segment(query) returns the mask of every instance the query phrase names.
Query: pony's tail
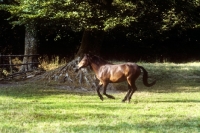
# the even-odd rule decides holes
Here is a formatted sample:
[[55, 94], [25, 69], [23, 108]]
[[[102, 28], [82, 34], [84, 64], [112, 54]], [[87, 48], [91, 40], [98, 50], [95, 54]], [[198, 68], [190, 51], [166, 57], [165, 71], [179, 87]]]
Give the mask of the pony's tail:
[[148, 72], [141, 66], [139, 66], [140, 70], [141, 68], [143, 72], [143, 82], [145, 86], [149, 87], [153, 86], [156, 82], [156, 80], [149, 84], [147, 80], [148, 78]]

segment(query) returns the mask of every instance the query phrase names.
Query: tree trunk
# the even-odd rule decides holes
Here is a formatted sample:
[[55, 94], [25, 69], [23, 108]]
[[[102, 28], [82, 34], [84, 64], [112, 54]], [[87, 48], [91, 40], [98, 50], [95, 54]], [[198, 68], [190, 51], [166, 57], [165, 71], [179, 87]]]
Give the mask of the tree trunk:
[[84, 54], [89, 52], [95, 54], [99, 54], [100, 52], [101, 46], [103, 39], [104, 35], [104, 31], [100, 31], [94, 30], [96, 31], [89, 30], [85, 30], [82, 37], [81, 45], [76, 55], [77, 58], [79, 56], [80, 57], [84, 55]]
[[[30, 55], [37, 54], [37, 49], [38, 45], [37, 38], [37, 30], [35, 25], [33, 24], [35, 23], [30, 23], [26, 25], [25, 30], [25, 42], [24, 55]], [[29, 57], [24, 57], [23, 60], [23, 64], [28, 63], [38, 62], [38, 60], [36, 56], [27, 56]], [[37, 64], [29, 64], [27, 65], [22, 65], [20, 69], [20, 71], [23, 71], [32, 70], [36, 68], [37, 68]]]

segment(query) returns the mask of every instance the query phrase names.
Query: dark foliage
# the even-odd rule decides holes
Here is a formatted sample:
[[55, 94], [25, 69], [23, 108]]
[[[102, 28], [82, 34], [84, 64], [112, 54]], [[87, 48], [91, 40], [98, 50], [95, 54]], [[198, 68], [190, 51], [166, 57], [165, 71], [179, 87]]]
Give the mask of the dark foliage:
[[11, 15], [9, 13], [4, 11], [0, 11], [0, 43], [0, 53], [3, 54], [18, 54], [23, 53], [24, 47], [24, 30], [23, 26], [17, 26], [14, 28], [12, 28], [12, 24], [11, 26], [6, 19], [7, 18]]
[[[164, 62], [165, 61], [181, 62], [192, 61], [199, 61], [200, 57], [200, 42], [199, 38], [200, 30], [200, 6], [194, 3], [194, 0], [189, 1], [175, 0], [177, 1], [167, 0], [164, 1], [160, 0], [124, 0], [124, 2], [130, 2], [136, 4], [136, 9], [132, 10], [128, 9], [122, 13], [137, 16], [137, 21], [133, 22], [127, 27], [115, 25], [113, 29], [106, 32], [101, 48], [101, 56], [107, 59], [114, 59], [132, 61], [142, 60], [151, 62], [156, 61]], [[44, 19], [38, 21], [39, 24], [47, 24], [38, 28], [39, 38], [39, 54], [43, 55], [55, 55], [72, 57], [77, 51], [81, 43], [81, 39], [83, 31], [74, 32], [68, 27], [69, 23], [65, 20], [51, 21]], [[0, 11], [0, 53], [5, 54], [23, 54], [24, 50], [24, 27], [17, 26], [13, 29], [5, 19], [9, 17], [8, 13], [4, 11]], [[115, 3], [111, 0], [87, 0], [98, 5], [104, 5], [108, 7]], [[98, 24], [92, 16], [91, 21]], [[73, 25], [79, 25], [79, 22], [78, 22]], [[116, 9], [113, 5], [112, 10]]]

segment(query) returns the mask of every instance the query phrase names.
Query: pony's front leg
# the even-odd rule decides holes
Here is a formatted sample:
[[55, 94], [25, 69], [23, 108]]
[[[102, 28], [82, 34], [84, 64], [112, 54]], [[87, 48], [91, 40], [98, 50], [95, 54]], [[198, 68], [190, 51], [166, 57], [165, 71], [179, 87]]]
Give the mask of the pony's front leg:
[[99, 84], [97, 88], [97, 93], [101, 100], [103, 101], [103, 97], [100, 93], [100, 91], [99, 91], [102, 85], [103, 84]]
[[111, 99], [115, 99], [115, 97], [111, 95], [109, 95], [106, 93], [106, 89], [108, 84], [104, 84], [103, 87], [103, 94], [107, 96], [107, 97]]

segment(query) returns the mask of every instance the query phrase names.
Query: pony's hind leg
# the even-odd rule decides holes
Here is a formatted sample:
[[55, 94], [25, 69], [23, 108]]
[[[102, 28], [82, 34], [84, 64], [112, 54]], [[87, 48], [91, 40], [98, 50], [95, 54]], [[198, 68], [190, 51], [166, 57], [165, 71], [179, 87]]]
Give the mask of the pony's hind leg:
[[130, 92], [131, 94], [132, 88], [128, 83], [128, 91], [126, 95], [122, 101], [123, 102], [125, 102], [129, 96]]
[[106, 93], [106, 89], [108, 84], [103, 84], [103, 94], [109, 98], [111, 99], [115, 99], [115, 97], [111, 95], [109, 95]]
[[134, 84], [133, 82], [131, 86], [132, 90], [128, 97], [128, 98], [129, 103], [131, 99], [133, 94], [137, 89], [136, 84], [135, 86], [135, 81]]

